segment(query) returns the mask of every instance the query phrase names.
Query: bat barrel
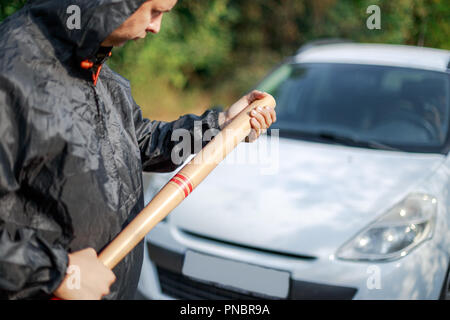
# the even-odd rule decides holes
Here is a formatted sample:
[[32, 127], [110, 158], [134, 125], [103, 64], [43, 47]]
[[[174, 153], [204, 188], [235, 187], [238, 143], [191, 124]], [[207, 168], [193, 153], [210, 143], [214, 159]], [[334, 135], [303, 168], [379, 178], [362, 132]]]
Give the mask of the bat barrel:
[[275, 99], [269, 95], [264, 98], [254, 102], [238, 114], [233, 120], [163, 187], [160, 191], [134, 220], [100, 253], [99, 258], [108, 268], [113, 269], [145, 236], [154, 226], [162, 220], [198, 186], [206, 177], [238, 144], [248, 136], [251, 130], [250, 119], [250, 112], [259, 106], [267, 106], [275, 108], [276, 104]]

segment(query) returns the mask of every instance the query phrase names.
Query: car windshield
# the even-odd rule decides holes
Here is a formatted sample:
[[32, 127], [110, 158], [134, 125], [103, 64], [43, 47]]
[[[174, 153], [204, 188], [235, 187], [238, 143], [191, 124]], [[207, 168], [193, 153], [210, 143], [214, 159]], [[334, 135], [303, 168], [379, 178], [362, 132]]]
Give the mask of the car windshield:
[[449, 117], [449, 91], [450, 87], [449, 73], [397, 67], [331, 63], [312, 63], [310, 64], [284, 64], [263, 81], [258, 88], [271, 93], [277, 100], [277, 121], [275, 127], [280, 129], [280, 136], [284, 134], [302, 139], [317, 139], [327, 142], [347, 144], [356, 146], [419, 152], [443, 152], [447, 141]]

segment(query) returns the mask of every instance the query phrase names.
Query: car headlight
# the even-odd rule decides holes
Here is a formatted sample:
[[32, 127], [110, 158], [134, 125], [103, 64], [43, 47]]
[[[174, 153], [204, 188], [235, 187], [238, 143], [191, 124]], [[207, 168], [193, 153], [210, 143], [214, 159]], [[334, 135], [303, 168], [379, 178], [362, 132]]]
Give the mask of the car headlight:
[[355, 237], [342, 246], [338, 251], [336, 255], [339, 259], [351, 260], [370, 261], [379, 260], [392, 260], [405, 256], [414, 248], [432, 236], [437, 209], [437, 199], [431, 195], [414, 193], [409, 195], [402, 201], [396, 205], [380, 218], [366, 228]]

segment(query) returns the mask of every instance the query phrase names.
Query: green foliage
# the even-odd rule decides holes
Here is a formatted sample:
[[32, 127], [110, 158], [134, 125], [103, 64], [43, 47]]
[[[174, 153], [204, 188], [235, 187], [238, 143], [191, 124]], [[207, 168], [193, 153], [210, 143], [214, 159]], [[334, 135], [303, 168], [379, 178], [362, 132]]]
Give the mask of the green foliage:
[[[212, 0], [208, 1], [183, 1], [175, 8], [175, 14], [165, 15], [162, 29], [158, 36], [150, 36], [145, 40], [127, 45], [120, 53], [118, 58], [113, 58], [112, 65], [125, 72], [132, 81], [142, 82], [156, 75], [169, 81], [171, 85], [178, 89], [189, 87], [203, 82], [231, 63], [229, 59], [232, 48], [232, 34], [229, 26], [236, 18], [236, 14], [227, 9], [228, 0]], [[131, 60], [134, 64], [128, 64]]]
[[[447, 0], [400, 0], [392, 1], [370, 0], [354, 0], [352, 1], [336, 1], [329, 6], [328, 10], [324, 11], [322, 16], [315, 21], [311, 29], [312, 38], [321, 37], [343, 37], [362, 42], [377, 42], [397, 44], [419, 45], [439, 48], [450, 49], [450, 40], [448, 36], [450, 31], [450, 5]], [[373, 4], [379, 5], [381, 10], [381, 30], [370, 30], [365, 27], [367, 16], [365, 8]]]
[[0, 0], [0, 22], [8, 16], [12, 14], [23, 6], [26, 2], [26, 0]]
[[[142, 106], [146, 115], [154, 117], [173, 118], [184, 112], [198, 112], [215, 103], [229, 104], [258, 82], [269, 69], [285, 57], [294, 53], [300, 46], [308, 41], [328, 37], [346, 38], [360, 42], [375, 42], [416, 45], [450, 49], [450, 5], [449, 0], [252, 0], [180, 0], [171, 14], [164, 15], [161, 34], [148, 36], [146, 40], [130, 43], [119, 49], [115, 49], [110, 65], [131, 81], [136, 101]], [[381, 7], [381, 30], [370, 30], [366, 27], [367, 7], [374, 4]], [[26, 0], [0, 0], [0, 21], [25, 4]]]

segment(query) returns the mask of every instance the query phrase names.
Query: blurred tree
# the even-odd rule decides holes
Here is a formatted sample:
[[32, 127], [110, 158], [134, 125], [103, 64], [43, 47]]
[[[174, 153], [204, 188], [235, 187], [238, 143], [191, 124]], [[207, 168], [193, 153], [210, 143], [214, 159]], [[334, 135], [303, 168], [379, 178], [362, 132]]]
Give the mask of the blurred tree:
[[[207, 1], [181, 1], [174, 9], [174, 14], [164, 16], [161, 33], [156, 36], [150, 36], [143, 41], [128, 44], [122, 51], [117, 59], [113, 58], [113, 65], [125, 71], [131, 79], [141, 81], [155, 75], [169, 80], [172, 85], [178, 89], [195, 86], [201, 83], [206, 83], [210, 77], [214, 75], [230, 63], [231, 41], [232, 36], [230, 26], [236, 19], [236, 13], [228, 8], [228, 0], [211, 0]], [[128, 61], [134, 61], [134, 65], [129, 65]], [[139, 73], [134, 72], [139, 69]]]
[[447, 0], [422, 0], [417, 2], [415, 13], [414, 11], [415, 27], [412, 31], [413, 41], [411, 43], [419, 45], [441, 48], [450, 49], [450, 2]]
[[25, 0], [0, 0], [0, 22], [8, 16], [12, 14], [23, 6], [27, 1]]
[[[427, 46], [446, 49], [450, 49], [450, 4], [448, 0], [402, 0], [392, 1], [370, 0], [320, 1], [308, 0], [312, 10], [313, 21], [308, 33], [308, 39], [314, 39], [320, 37], [341, 37], [363, 42], [376, 42]], [[381, 30], [370, 30], [366, 28], [366, 19], [370, 16], [366, 12], [367, 7], [374, 4], [378, 5], [381, 10]], [[328, 1], [328, 7], [317, 9], [317, 3], [323, 3]]]

